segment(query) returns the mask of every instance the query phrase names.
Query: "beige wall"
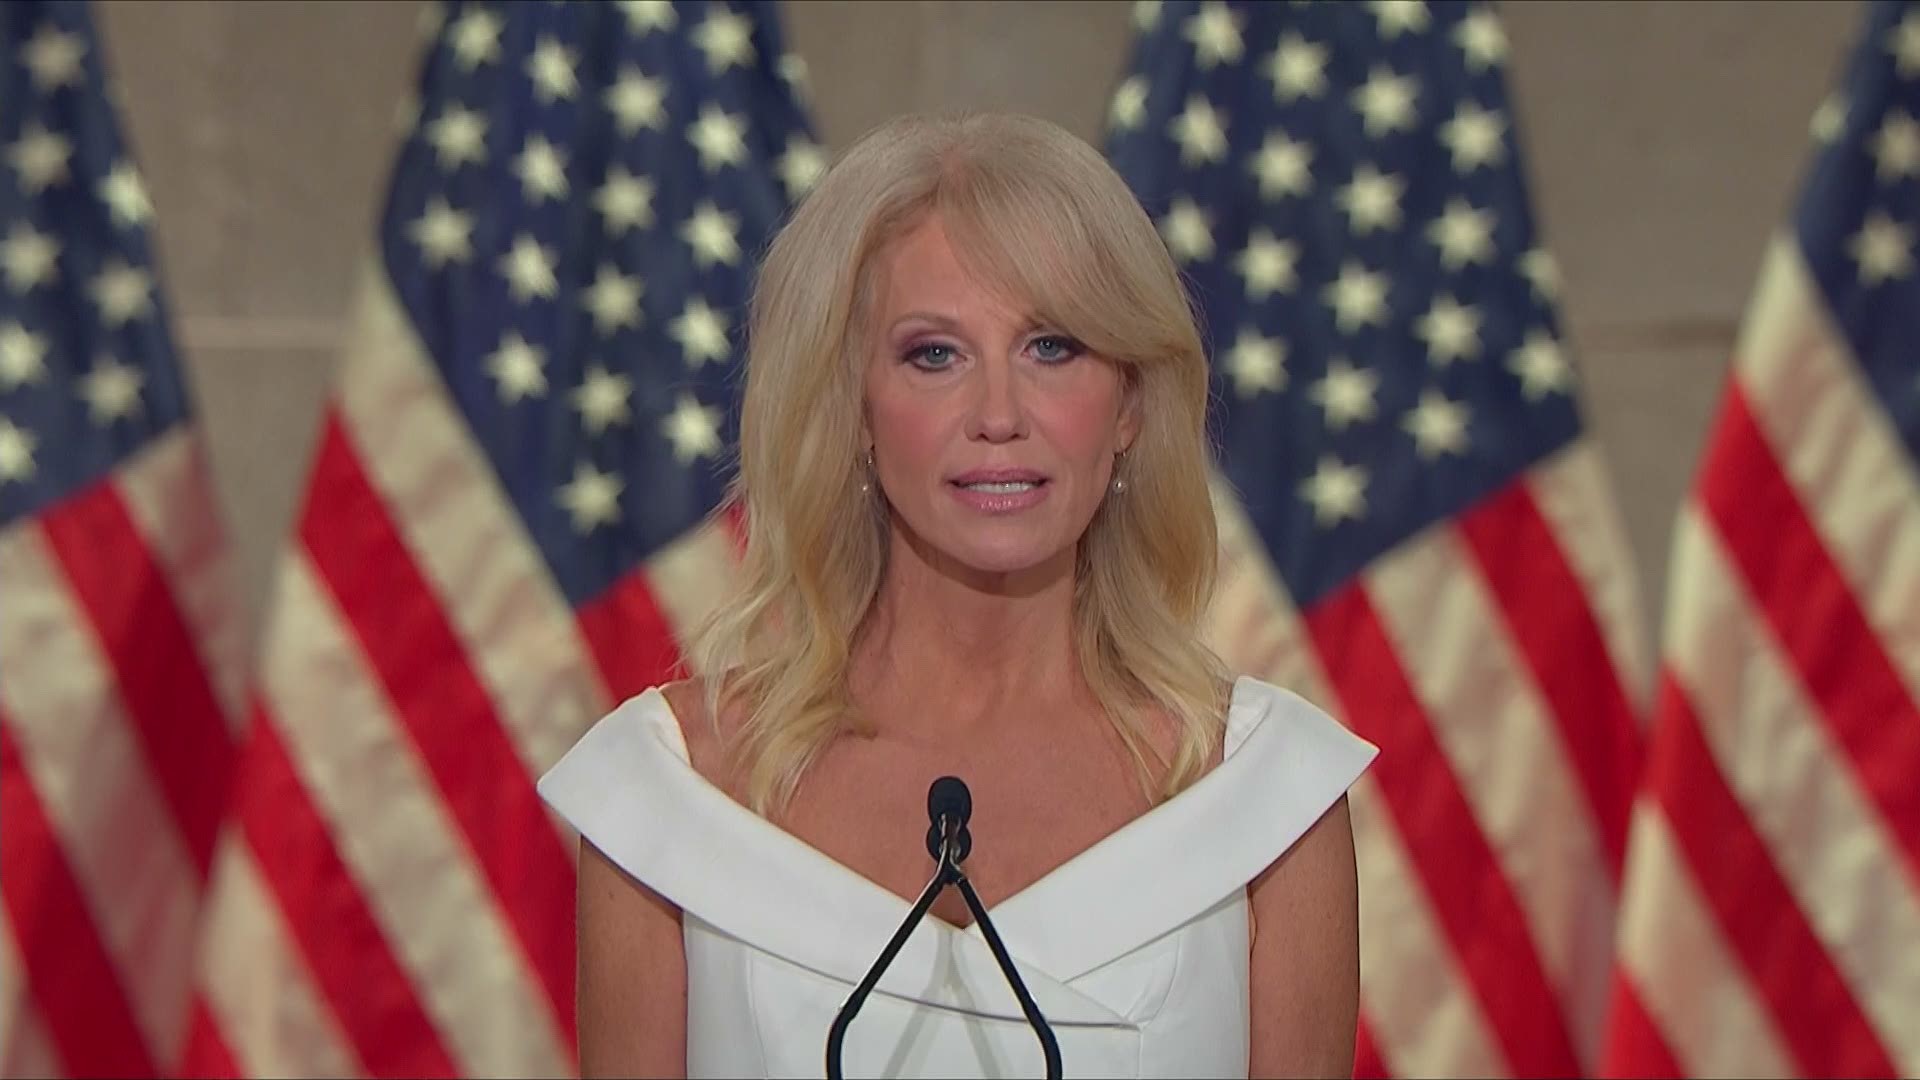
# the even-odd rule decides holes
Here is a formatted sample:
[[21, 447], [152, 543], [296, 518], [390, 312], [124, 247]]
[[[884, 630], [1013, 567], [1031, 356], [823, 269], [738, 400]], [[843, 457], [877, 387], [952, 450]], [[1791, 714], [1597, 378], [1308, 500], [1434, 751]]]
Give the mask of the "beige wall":
[[[1805, 157], [1807, 124], [1855, 27], [1857, 3], [1532, 3], [1506, 4], [1515, 107], [1546, 239], [1563, 266], [1568, 329], [1586, 380], [1588, 411], [1614, 471], [1651, 613], [1663, 589], [1668, 531], [1696, 459], [1763, 243], [1784, 214]], [[356, 263], [366, 256], [417, 38], [418, 2], [108, 2], [97, 6], [132, 137], [158, 211], [158, 241], [177, 334], [203, 407], [219, 490], [237, 534], [249, 600], [258, 607], [273, 553], [295, 509]], [[1122, 64], [1129, 30], [1128, 3], [807, 2], [786, 5], [789, 40], [812, 71], [817, 125], [835, 149], [893, 111], [968, 105], [1016, 108], [1049, 116], [1097, 143], [1107, 95]]]

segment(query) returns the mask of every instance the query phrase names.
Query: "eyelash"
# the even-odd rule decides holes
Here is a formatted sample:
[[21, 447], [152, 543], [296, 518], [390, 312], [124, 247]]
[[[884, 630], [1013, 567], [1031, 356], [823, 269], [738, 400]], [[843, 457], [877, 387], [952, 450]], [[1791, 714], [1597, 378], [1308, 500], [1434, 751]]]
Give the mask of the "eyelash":
[[[1060, 334], [1045, 334], [1032, 339], [1028, 347], [1045, 342], [1057, 343], [1058, 347], [1064, 350], [1064, 354], [1056, 358], [1038, 360], [1044, 366], [1057, 366], [1076, 358], [1084, 352], [1084, 346], [1073, 338]], [[939, 342], [929, 342], [909, 347], [902, 360], [924, 367], [923, 359], [930, 350], [941, 349], [951, 354], [956, 351], [952, 346]], [[938, 370], [946, 365], [939, 365], [926, 370]]]

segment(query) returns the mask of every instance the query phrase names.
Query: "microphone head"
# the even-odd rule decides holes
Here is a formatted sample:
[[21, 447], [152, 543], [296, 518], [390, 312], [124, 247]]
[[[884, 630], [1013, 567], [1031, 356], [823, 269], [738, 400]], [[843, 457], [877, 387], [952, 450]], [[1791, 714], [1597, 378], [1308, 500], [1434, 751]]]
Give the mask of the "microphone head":
[[971, 793], [964, 781], [954, 776], [945, 776], [933, 781], [928, 793], [928, 809], [930, 820], [937, 824], [942, 817], [952, 817], [961, 825], [966, 825], [971, 815]]

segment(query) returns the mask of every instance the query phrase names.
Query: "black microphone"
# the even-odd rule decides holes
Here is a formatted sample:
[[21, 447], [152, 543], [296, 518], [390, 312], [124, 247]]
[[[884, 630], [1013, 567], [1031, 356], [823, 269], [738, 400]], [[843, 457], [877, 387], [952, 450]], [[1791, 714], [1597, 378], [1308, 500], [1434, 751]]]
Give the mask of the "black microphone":
[[1060, 1051], [1053, 1030], [1039, 1011], [992, 924], [985, 909], [960, 865], [971, 852], [971, 835], [966, 826], [971, 814], [971, 796], [967, 785], [957, 777], [947, 776], [935, 780], [928, 792], [929, 827], [926, 839], [929, 855], [936, 860], [936, 872], [906, 918], [858, 986], [841, 1007], [830, 1029], [826, 1051], [828, 1080], [843, 1080], [841, 1061], [844, 1040], [848, 1027], [883, 973], [945, 885], [957, 885], [1042, 1046], [1048, 1080], [1058, 1080], [1062, 1076]]

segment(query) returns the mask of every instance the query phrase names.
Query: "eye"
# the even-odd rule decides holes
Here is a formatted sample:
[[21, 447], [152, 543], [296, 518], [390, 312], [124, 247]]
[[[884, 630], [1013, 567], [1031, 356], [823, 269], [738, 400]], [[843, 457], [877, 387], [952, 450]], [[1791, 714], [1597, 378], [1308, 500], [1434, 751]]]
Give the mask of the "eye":
[[1031, 343], [1030, 348], [1036, 358], [1044, 363], [1053, 364], [1063, 363], [1080, 355], [1084, 350], [1084, 345], [1069, 337], [1055, 334], [1038, 337]]
[[955, 350], [950, 346], [935, 342], [916, 345], [908, 349], [903, 359], [925, 370], [941, 370], [951, 365], [955, 358]]

